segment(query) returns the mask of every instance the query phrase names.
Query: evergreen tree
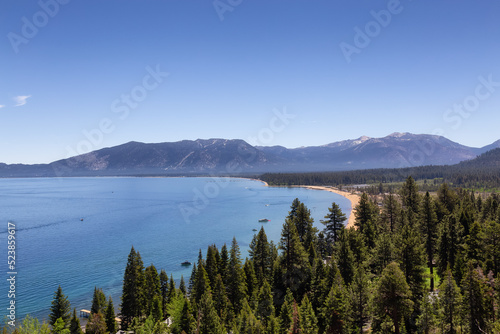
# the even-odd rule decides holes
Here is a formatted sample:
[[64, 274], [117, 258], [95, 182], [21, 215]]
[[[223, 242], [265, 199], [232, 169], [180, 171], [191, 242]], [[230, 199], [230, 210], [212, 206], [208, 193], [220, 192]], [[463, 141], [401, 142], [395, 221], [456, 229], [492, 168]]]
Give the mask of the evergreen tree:
[[412, 312], [413, 304], [411, 300], [411, 291], [406, 281], [404, 274], [397, 263], [392, 262], [384, 269], [380, 278], [377, 284], [374, 297], [375, 321], [379, 322], [387, 316], [391, 319], [394, 327], [394, 334], [401, 334], [401, 320]]
[[155, 323], [161, 322], [164, 320], [163, 315], [163, 313], [161, 299], [158, 295], [155, 295], [152, 300], [151, 305], [150, 315]]
[[[197, 275], [195, 279], [194, 284], [193, 290], [191, 294], [191, 298], [196, 304], [199, 303], [202, 297], [205, 293], [210, 293], [211, 291], [210, 284], [207, 273], [206, 272], [204, 268], [203, 264], [200, 263], [200, 265], [197, 270], [196, 275]], [[170, 298], [169, 301], [170, 303]]]
[[439, 287], [439, 291], [440, 319], [442, 326], [442, 333], [447, 334], [453, 334], [457, 333], [456, 329], [460, 323], [459, 318], [460, 310], [462, 303], [462, 297], [459, 289], [453, 277], [450, 269], [448, 269]]
[[180, 291], [183, 295], [187, 295], [187, 291], [185, 282], [182, 274], [181, 277], [179, 285], [179, 289]]
[[73, 314], [71, 319], [69, 328], [70, 334], [83, 334], [83, 332], [81, 329], [81, 325], [76, 313], [76, 308], [74, 308]]
[[118, 329], [118, 325], [115, 319], [116, 318], [115, 311], [112, 299], [110, 296], [109, 299], [105, 312], [105, 320], [107, 331], [110, 333], [116, 333]]
[[[196, 321], [194, 317], [193, 316], [191, 306], [189, 300], [185, 297], [184, 296], [184, 301], [180, 319], [179, 324], [179, 334], [182, 333], [192, 333], [195, 331], [196, 327]], [[176, 325], [176, 323], [174, 320], [174, 325]]]
[[355, 224], [356, 227], [363, 236], [365, 242], [370, 248], [374, 247], [376, 231], [374, 225], [378, 218], [378, 209], [375, 204], [371, 202], [367, 194], [363, 193], [360, 198], [358, 205], [356, 206], [355, 217], [356, 217]]
[[52, 327], [52, 333], [57, 334], [70, 334], [70, 330], [66, 328], [66, 326], [64, 321], [62, 318], [58, 318]]
[[273, 296], [271, 291], [271, 287], [266, 279], [262, 285], [259, 291], [258, 298], [258, 304], [256, 314], [263, 323], [267, 326], [272, 317], [274, 316], [275, 310], [273, 302]]
[[291, 219], [295, 225], [297, 230], [298, 235], [301, 242], [305, 248], [309, 246], [315, 239], [316, 229], [313, 225], [313, 218], [311, 217], [310, 210], [306, 207], [304, 203], [299, 203], [299, 204], [296, 210], [295, 216]]
[[295, 302], [293, 295], [290, 289], [287, 289], [284, 301], [281, 307], [280, 316], [280, 323], [281, 333], [286, 334], [284, 333], [289, 333], [290, 330], [293, 324], [293, 305]]
[[426, 192], [423, 203], [422, 216], [423, 217], [422, 224], [422, 233], [425, 240], [425, 249], [427, 257], [427, 264], [430, 269], [430, 291], [434, 291], [434, 255], [436, 250], [437, 232], [437, 220], [434, 203], [430, 196], [429, 192]]
[[370, 265], [373, 271], [376, 275], [380, 275], [383, 269], [390, 263], [396, 260], [396, 252], [393, 239], [395, 237], [390, 233], [381, 233], [376, 240], [375, 244], [375, 248], [373, 250]]
[[421, 314], [418, 316], [417, 321], [418, 333], [430, 334], [436, 328], [437, 314], [436, 309], [437, 301], [435, 295], [432, 293], [427, 293], [423, 295], [423, 299], [421, 302]]
[[173, 278], [172, 274], [171, 274], [169, 282], [169, 285], [167, 297], [167, 303], [171, 303], [176, 297], [177, 296], [177, 292], [174, 279]]
[[224, 327], [222, 325], [214, 307], [212, 297], [210, 291], [206, 291], [202, 296], [200, 300], [198, 311], [198, 316], [197, 333], [202, 334], [221, 334], [225, 333]]
[[107, 328], [106, 323], [102, 314], [103, 313], [94, 313], [96, 314], [91, 314], [89, 320], [86, 325], [85, 332], [87, 334], [107, 334]]
[[228, 269], [228, 281], [226, 285], [227, 293], [229, 299], [235, 310], [241, 309], [241, 303], [245, 297], [247, 293], [247, 288], [245, 282], [245, 277], [240, 257], [240, 251], [239, 246], [235, 238], [233, 238], [232, 245], [230, 251], [230, 257]]
[[306, 295], [303, 299], [300, 306], [300, 333], [307, 334], [318, 334], [318, 321], [311, 303], [310, 303], [309, 299]]
[[271, 248], [269, 243], [265, 232], [262, 226], [259, 232], [256, 237], [255, 247], [252, 258], [254, 264], [255, 272], [258, 282], [263, 283], [264, 279], [271, 280], [272, 269], [272, 265]]
[[61, 318], [64, 323], [64, 327], [68, 327], [71, 314], [71, 306], [69, 301], [67, 297], [63, 293], [60, 285], [57, 290], [54, 294], [53, 300], [51, 306], [51, 311], [49, 315], [49, 325], [54, 326], [57, 320]]
[[320, 222], [325, 225], [324, 234], [325, 232], [327, 242], [334, 244], [338, 239], [340, 230], [344, 228], [344, 223], [347, 219], [346, 216], [334, 201], [329, 209], [328, 207], [329, 213], [323, 218], [328, 219]]
[[383, 203], [382, 216], [383, 221], [387, 223], [389, 227], [390, 232], [394, 232], [397, 228], [397, 223], [401, 209], [400, 205], [395, 196], [391, 192], [388, 196], [384, 197]]
[[437, 195], [438, 193], [438, 200], [441, 205], [445, 208], [445, 213], [449, 214], [453, 212], [458, 199], [456, 193], [450, 189], [446, 183], [443, 183], [438, 190]]
[[459, 233], [457, 221], [454, 215], [450, 215], [445, 218], [443, 222], [439, 240], [438, 245], [438, 253], [439, 257], [438, 266], [438, 272], [440, 276], [443, 276], [445, 272], [448, 267], [453, 269], [455, 266], [456, 259], [458, 252], [460, 242], [459, 237]]
[[133, 318], [142, 316], [144, 311], [144, 293], [143, 289], [144, 285], [144, 280], [143, 263], [140, 254], [132, 247], [128, 257], [127, 265], [125, 270], [123, 282], [121, 310], [122, 322], [122, 326], [126, 329], [132, 321]]
[[216, 246], [214, 245], [210, 245], [207, 250], [206, 260], [206, 264], [205, 269], [207, 272], [208, 277], [211, 284], [215, 283], [215, 278], [219, 272], [218, 267], [219, 258], [220, 258], [218, 250]]
[[219, 272], [222, 278], [224, 284], [226, 287], [228, 283], [228, 279], [229, 271], [228, 273], [229, 263], [229, 253], [226, 244], [224, 244], [221, 249], [220, 255]]
[[[195, 280], [197, 276], [197, 269], [196, 264], [193, 264], [193, 266], [190, 278], [189, 279], [188, 288], [188, 292], [189, 296], [192, 296], [193, 294], [195, 284]], [[167, 299], [168, 301], [168, 296]]]
[[161, 283], [156, 267], [152, 264], [145, 268], [144, 275], [144, 284], [143, 288], [146, 305], [145, 313], [148, 315], [151, 313], [152, 305], [155, 296], [161, 296]]
[[283, 270], [282, 282], [283, 282], [285, 289], [290, 289], [295, 296], [301, 296], [304, 292], [305, 285], [310, 275], [310, 268], [308, 256], [301, 242], [295, 225], [292, 221], [287, 219], [283, 226], [279, 248], [283, 251], [281, 258], [281, 263]]
[[341, 279], [333, 283], [324, 305], [322, 309], [322, 317], [321, 317], [323, 324], [320, 328], [324, 328], [324, 333], [331, 334], [338, 334], [345, 333], [346, 329], [347, 304], [345, 287]]
[[351, 249], [347, 230], [342, 230], [339, 237], [336, 248], [336, 256], [338, 268], [343, 279], [346, 284], [350, 283], [354, 274], [355, 260], [353, 253]]
[[486, 333], [489, 332], [487, 325], [488, 323], [488, 318], [492, 315], [492, 311], [486, 301], [487, 299], [487, 286], [485, 283], [485, 278], [480, 268], [474, 269], [472, 261], [469, 261], [466, 272], [461, 285], [464, 292], [464, 301], [465, 315], [469, 329], [469, 333], [474, 334]]
[[99, 288], [95, 287], [94, 290], [91, 309], [91, 313], [100, 313], [98, 312], [104, 313], [106, 308], [106, 297], [102, 289], [97, 289]]
[[259, 287], [255, 273], [253, 264], [251, 260], [246, 259], [246, 260], [243, 266], [244, 276], [246, 280], [245, 281], [247, 289], [247, 296], [248, 296], [247, 300], [253, 309], [255, 307], [257, 300], [257, 295], [259, 291]]
[[227, 327], [229, 324], [228, 313], [230, 305], [229, 300], [226, 293], [226, 289], [223, 283], [222, 278], [220, 274], [218, 274], [215, 279], [213, 291], [213, 301], [216, 312], [220, 319], [222, 324]]
[[366, 269], [362, 267], [357, 267], [354, 274], [353, 280], [349, 287], [349, 291], [350, 319], [353, 325], [354, 330], [362, 334], [364, 324], [368, 319], [369, 312], [368, 308], [368, 304], [370, 297], [370, 283], [366, 273]]
[[166, 317], [168, 316], [167, 312], [168, 294], [168, 287], [169, 279], [167, 274], [164, 269], [161, 269], [159, 277], [160, 283], [160, 290], [162, 302], [162, 308], [164, 312], [164, 316]]
[[404, 210], [408, 222], [412, 227], [416, 224], [419, 218], [420, 214], [420, 196], [418, 192], [418, 187], [414, 179], [409, 175], [401, 190], [401, 197]]
[[238, 333], [243, 334], [255, 334], [264, 333], [264, 327], [260, 321], [256, 318], [253, 312], [246, 299], [243, 299], [242, 304], [242, 308], [238, 316], [237, 323]]

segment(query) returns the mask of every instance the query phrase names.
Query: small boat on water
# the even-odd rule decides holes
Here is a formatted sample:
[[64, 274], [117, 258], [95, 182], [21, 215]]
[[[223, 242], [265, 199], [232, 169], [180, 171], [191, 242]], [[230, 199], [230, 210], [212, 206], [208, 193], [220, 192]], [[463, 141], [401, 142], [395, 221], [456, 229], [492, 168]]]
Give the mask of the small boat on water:
[[260, 222], [267, 222], [271, 220], [264, 218], [262, 219], [257, 220]]
[[252, 231], [257, 231], [257, 229], [252, 229]]
[[191, 262], [187, 261], [183, 262], [182, 261], [181, 265], [186, 266], [188, 266], [192, 264]]

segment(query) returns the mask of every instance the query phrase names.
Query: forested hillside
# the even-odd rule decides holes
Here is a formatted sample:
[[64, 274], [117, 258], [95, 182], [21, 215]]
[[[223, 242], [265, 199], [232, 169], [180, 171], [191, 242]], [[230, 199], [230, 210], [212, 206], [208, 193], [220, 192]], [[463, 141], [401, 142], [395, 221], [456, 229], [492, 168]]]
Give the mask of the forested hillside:
[[456, 165], [448, 166], [425, 166], [409, 168], [376, 169], [334, 172], [304, 173], [269, 173], [261, 175], [260, 179], [267, 182], [271, 185], [331, 185], [335, 186], [344, 185], [391, 183], [404, 182], [407, 177], [411, 175], [417, 181], [424, 180], [428, 181], [429, 185], [437, 184], [437, 187], [429, 187], [429, 190], [435, 190], [441, 183], [447, 183], [454, 187], [461, 187], [471, 189], [496, 189], [500, 188], [500, 149], [495, 149], [482, 154], [473, 160], [462, 162]]

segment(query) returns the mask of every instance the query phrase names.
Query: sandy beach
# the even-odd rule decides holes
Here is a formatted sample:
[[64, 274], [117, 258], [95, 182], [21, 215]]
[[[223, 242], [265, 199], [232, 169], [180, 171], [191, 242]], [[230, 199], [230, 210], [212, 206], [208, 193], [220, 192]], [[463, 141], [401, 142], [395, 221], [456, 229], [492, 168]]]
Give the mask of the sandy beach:
[[[351, 210], [350, 214], [348, 218], [346, 227], [349, 228], [354, 227], [355, 217], [354, 212], [355, 208], [358, 204], [360, 199], [360, 195], [349, 192], [343, 191], [332, 187], [318, 186], [302, 185], [297, 186], [291, 186], [294, 187], [301, 187], [309, 189], [329, 191], [340, 195], [348, 199], [351, 203]], [[266, 181], [259, 180], [257, 181], [264, 182], [265, 186], [269, 186]]]
[[344, 191], [336, 189], [336, 188], [320, 186], [309, 186], [305, 185], [300, 187], [317, 190], [323, 190], [332, 192], [340, 195], [350, 200], [351, 204], [351, 212], [348, 218], [347, 224], [346, 227], [349, 228], [354, 227], [355, 217], [354, 212], [354, 208], [358, 205], [360, 197], [359, 195]]

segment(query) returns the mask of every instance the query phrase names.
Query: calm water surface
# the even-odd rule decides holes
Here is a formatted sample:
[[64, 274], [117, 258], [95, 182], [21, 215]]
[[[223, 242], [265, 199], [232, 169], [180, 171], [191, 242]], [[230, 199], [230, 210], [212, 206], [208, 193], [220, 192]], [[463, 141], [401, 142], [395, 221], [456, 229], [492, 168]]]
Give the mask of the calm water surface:
[[[320, 223], [332, 202], [338, 203], [344, 212], [349, 213], [350, 205], [348, 200], [331, 192], [294, 188], [281, 188], [265, 187], [262, 182], [244, 179], [186, 178], [68, 178], [58, 179], [45, 178], [41, 179], [0, 179], [0, 249], [4, 249], [0, 266], [0, 271], [5, 278], [0, 285], [0, 308], [5, 311], [8, 305], [7, 262], [7, 222], [13, 222], [16, 227], [16, 310], [18, 319], [28, 313], [41, 318], [47, 317], [54, 292], [60, 284], [74, 307], [89, 309], [94, 286], [102, 288], [106, 295], [112, 295], [116, 309], [120, 303], [121, 285], [128, 254], [132, 245], [140, 252], [145, 265], [154, 264], [158, 270], [164, 269], [178, 281], [182, 274], [187, 281], [192, 269], [179, 264], [187, 260], [195, 263], [200, 247], [204, 255], [208, 245], [214, 243], [220, 248], [225, 242], [229, 246], [234, 235], [240, 245], [243, 258], [247, 256], [248, 245], [256, 229], [264, 224], [269, 239], [278, 242], [283, 222], [294, 198], [298, 198], [308, 206], [318, 228], [323, 229]], [[259, 223], [259, 218], [269, 218], [271, 222]]]

